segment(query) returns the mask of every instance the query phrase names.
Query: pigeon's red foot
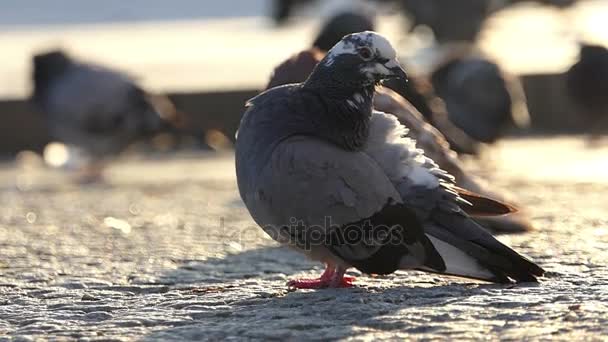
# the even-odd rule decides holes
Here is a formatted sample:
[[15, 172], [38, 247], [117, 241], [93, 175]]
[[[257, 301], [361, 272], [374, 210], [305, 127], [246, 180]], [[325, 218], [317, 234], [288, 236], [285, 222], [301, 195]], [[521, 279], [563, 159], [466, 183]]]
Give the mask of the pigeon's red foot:
[[287, 283], [288, 287], [299, 289], [312, 289], [335, 288], [347, 288], [353, 286], [352, 282], [357, 279], [354, 277], [344, 276], [344, 270], [340, 269], [335, 269], [329, 266], [328, 265], [325, 271], [320, 278], [314, 279], [298, 279], [292, 280]]

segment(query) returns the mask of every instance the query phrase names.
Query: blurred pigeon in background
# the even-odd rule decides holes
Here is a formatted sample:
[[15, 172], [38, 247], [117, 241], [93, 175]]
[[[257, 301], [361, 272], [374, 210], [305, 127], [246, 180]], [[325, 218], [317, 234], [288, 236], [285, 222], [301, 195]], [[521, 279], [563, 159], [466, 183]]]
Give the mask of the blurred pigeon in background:
[[61, 142], [82, 150], [90, 160], [84, 168], [81, 181], [85, 182], [98, 180], [101, 176], [102, 166], [108, 159], [114, 157], [132, 143], [143, 137], [148, 137], [179, 122], [178, 114], [173, 105], [166, 97], [147, 93], [125, 74], [96, 65], [82, 63], [74, 60], [62, 51], [57, 50], [39, 54], [33, 57], [33, 77], [34, 89], [32, 99], [34, 103], [45, 116], [51, 136]]
[[[408, 136], [416, 140], [418, 147], [423, 149], [428, 157], [434, 160], [441, 168], [454, 176], [458, 185], [463, 188], [506, 202], [513, 203], [505, 191], [494, 189], [477, 177], [465, 171], [456, 154], [450, 147], [443, 134], [430, 124], [414, 106], [401, 96], [389, 88], [383, 87], [378, 87], [373, 101], [374, 109], [395, 115], [409, 130]], [[319, 36], [315, 39], [312, 47], [297, 54], [280, 64], [274, 71], [266, 89], [292, 83], [299, 83], [305, 81], [318, 63], [322, 60], [327, 51], [319, 48], [335, 45], [347, 34], [374, 29], [372, 17], [352, 12], [338, 14], [332, 18], [328, 22], [320, 31]], [[508, 233], [522, 232], [532, 230], [533, 226], [523, 210], [512, 214], [496, 217], [483, 217], [477, 219], [493, 232]], [[394, 81], [393, 86], [402, 83], [412, 83]]]
[[435, 36], [435, 40], [440, 44], [448, 42], [460, 41], [475, 42], [485, 20], [491, 13], [492, 1], [488, 0], [401, 0], [400, 2], [407, 15], [411, 20], [411, 24], [412, 28], [423, 25], [430, 28]]
[[587, 123], [590, 130], [592, 140], [596, 139], [601, 132], [605, 131], [608, 126], [608, 50], [603, 46], [597, 45], [581, 44], [580, 55], [579, 61], [572, 66], [568, 71], [566, 75], [566, 84], [568, 93], [573, 102], [579, 109], [578, 111]]
[[428, 27], [433, 33], [437, 43], [442, 44], [456, 42], [475, 42], [484, 27], [485, 22], [493, 13], [520, 2], [532, 2], [559, 7], [567, 7], [573, 5], [577, 0], [457, 0], [394, 0], [400, 4], [405, 14], [410, 20], [410, 30], [420, 26]]
[[305, 4], [312, 2], [316, 0], [274, 0], [272, 4], [272, 17], [277, 25], [281, 25], [285, 23], [293, 14], [296, 8]]
[[[437, 94], [445, 104], [449, 119], [469, 136], [477, 141], [485, 143], [494, 143], [505, 133], [506, 129], [514, 125], [524, 126], [529, 123], [529, 114], [525, 105], [525, 96], [522, 88], [517, 79], [506, 76], [497, 64], [483, 57], [467, 55], [457, 55], [449, 57], [433, 71], [431, 78], [432, 84]], [[524, 102], [523, 107], [515, 105]]]
[[275, 240], [289, 245], [326, 264], [326, 272], [318, 279], [303, 279], [291, 281], [289, 285], [298, 288], [350, 287], [352, 279], [344, 276], [347, 268], [354, 267], [367, 274], [388, 274], [400, 269], [413, 269], [496, 282], [533, 281], [545, 271], [500, 242], [473, 221], [461, 207], [483, 210], [489, 215], [510, 213], [512, 208], [455, 186], [453, 177], [439, 168], [416, 147], [414, 141], [406, 137], [407, 129], [392, 115], [374, 111], [372, 105], [375, 88], [382, 80], [396, 77], [407, 78], [397, 60], [395, 51], [387, 39], [374, 32], [363, 32], [344, 37], [323, 59], [304, 83], [275, 87], [249, 101], [239, 129], [236, 144], [236, 169], [239, 192], [254, 220]]

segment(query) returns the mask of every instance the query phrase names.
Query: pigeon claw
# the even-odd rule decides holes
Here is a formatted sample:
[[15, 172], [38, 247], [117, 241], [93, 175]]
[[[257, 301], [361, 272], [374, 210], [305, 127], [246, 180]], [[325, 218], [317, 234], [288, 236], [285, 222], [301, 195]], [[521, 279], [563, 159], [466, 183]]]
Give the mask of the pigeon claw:
[[324, 273], [319, 278], [311, 279], [297, 279], [289, 281], [286, 285], [290, 288], [301, 289], [312, 289], [335, 288], [348, 288], [354, 286], [352, 282], [357, 278], [344, 275], [346, 269], [342, 267], [336, 267], [327, 263]]
[[357, 277], [345, 276], [341, 279], [341, 283], [339, 287], [346, 288], [352, 287], [354, 286], [353, 282], [357, 279], [355, 278]]

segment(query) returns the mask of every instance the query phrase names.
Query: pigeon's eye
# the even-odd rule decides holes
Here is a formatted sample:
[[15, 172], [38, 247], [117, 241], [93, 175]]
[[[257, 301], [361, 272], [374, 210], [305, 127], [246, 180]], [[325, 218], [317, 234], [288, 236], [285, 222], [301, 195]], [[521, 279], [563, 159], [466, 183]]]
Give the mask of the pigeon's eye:
[[372, 59], [373, 58], [373, 54], [372, 50], [368, 47], [362, 47], [358, 49], [358, 54], [364, 61], [368, 61]]

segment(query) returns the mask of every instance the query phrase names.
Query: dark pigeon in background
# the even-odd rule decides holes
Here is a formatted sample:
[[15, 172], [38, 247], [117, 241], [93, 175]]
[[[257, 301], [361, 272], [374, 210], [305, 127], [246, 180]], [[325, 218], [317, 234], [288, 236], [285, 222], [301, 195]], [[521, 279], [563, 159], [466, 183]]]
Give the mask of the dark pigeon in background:
[[439, 130], [448, 142], [453, 150], [459, 154], [465, 154], [474, 155], [479, 153], [479, 143], [467, 134], [450, 120], [445, 103], [437, 94], [430, 80], [413, 72], [411, 73], [407, 83], [401, 82], [394, 80], [387, 80], [384, 84], [384, 86], [393, 90], [413, 105], [429, 123]]
[[326, 53], [338, 42], [346, 35], [356, 32], [371, 31], [375, 30], [375, 23], [374, 16], [365, 14], [363, 13], [346, 11], [333, 16], [324, 24], [314, 41], [312, 46]]
[[272, 88], [249, 101], [239, 129], [236, 144], [236, 169], [239, 192], [250, 213], [258, 225], [274, 239], [299, 250], [311, 257], [326, 264], [326, 270], [319, 279], [296, 279], [288, 284], [297, 288], [318, 288], [351, 286], [352, 279], [343, 275], [352, 266], [367, 274], [388, 274], [400, 269], [411, 269], [504, 283], [514, 281], [533, 281], [545, 271], [497, 240], [471, 219], [460, 207], [478, 195], [455, 186], [453, 177], [441, 169], [406, 137], [407, 129], [392, 115], [374, 111], [372, 106], [376, 86], [384, 79], [407, 76], [396, 59], [396, 52], [387, 39], [374, 32], [362, 32], [345, 37], [331, 49], [305, 82]]
[[472, 42], [476, 41], [478, 35], [487, 17], [491, 14], [492, 3], [488, 0], [402, 0], [400, 2], [408, 16], [412, 19], [412, 28], [418, 26], [428, 26], [433, 32], [436, 40], [439, 44], [450, 42], [462, 42], [460, 41]]
[[441, 65], [434, 70], [431, 76], [432, 85], [436, 93], [444, 102], [450, 121], [460, 128], [470, 137], [480, 142], [487, 143], [493, 143], [503, 136], [507, 129], [517, 124], [525, 125], [529, 120], [526, 108], [523, 114], [515, 110], [515, 96], [520, 96], [525, 98], [523, 91], [517, 91], [519, 87], [516, 79], [508, 79], [498, 65], [483, 57], [471, 56], [457, 56], [449, 58]]
[[178, 120], [176, 110], [167, 98], [147, 93], [130, 78], [122, 73], [101, 66], [78, 62], [69, 57], [65, 52], [58, 50], [33, 56], [33, 78], [34, 88], [32, 100], [39, 110], [44, 114], [51, 136], [55, 139], [67, 145], [76, 147], [83, 151], [91, 160], [85, 171], [84, 177], [94, 180], [100, 176], [101, 166], [106, 160], [114, 157], [132, 143], [144, 137], [148, 137], [170, 126]]
[[566, 85], [569, 96], [577, 107], [581, 117], [588, 125], [591, 134], [591, 138], [597, 138], [599, 134], [608, 128], [608, 48], [598, 45], [582, 44], [580, 51], [580, 59], [568, 71], [566, 75]]

